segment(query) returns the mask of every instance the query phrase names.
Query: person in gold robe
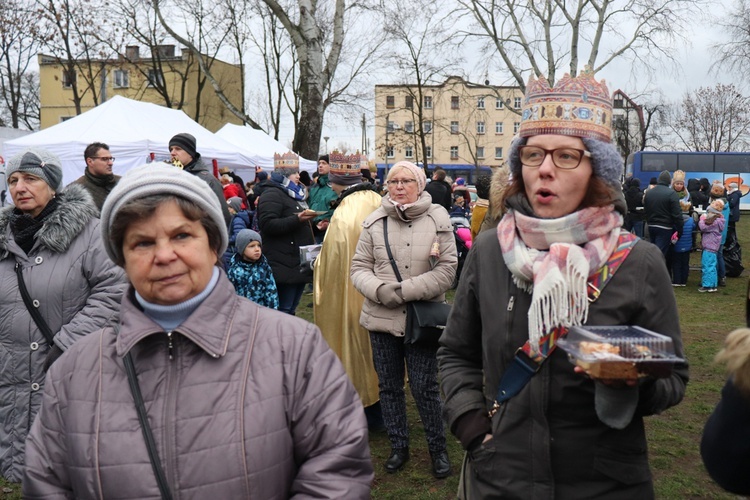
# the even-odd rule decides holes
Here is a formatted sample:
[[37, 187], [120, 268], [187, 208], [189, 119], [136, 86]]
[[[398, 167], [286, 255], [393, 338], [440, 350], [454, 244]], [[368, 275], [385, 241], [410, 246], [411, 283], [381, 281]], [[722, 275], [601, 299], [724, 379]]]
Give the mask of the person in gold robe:
[[364, 182], [360, 170], [359, 155], [344, 155], [334, 151], [330, 156], [329, 182], [339, 198], [333, 203], [335, 208], [323, 242], [322, 249], [314, 264], [314, 320], [331, 348], [338, 356], [360, 397], [372, 426], [377, 426], [378, 415], [371, 419], [372, 413], [379, 415], [379, 396], [378, 379], [374, 369], [369, 334], [358, 322], [365, 298], [353, 287], [350, 275], [351, 262], [362, 230], [362, 221], [381, 205], [381, 197], [369, 182]]

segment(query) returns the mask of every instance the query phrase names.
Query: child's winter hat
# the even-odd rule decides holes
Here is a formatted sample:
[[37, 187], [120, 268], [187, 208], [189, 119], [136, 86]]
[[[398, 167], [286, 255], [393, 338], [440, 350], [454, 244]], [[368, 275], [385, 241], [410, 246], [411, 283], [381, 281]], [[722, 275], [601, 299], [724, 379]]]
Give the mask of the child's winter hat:
[[238, 254], [243, 254], [245, 249], [250, 243], [254, 241], [258, 241], [262, 246], [262, 240], [261, 235], [257, 232], [253, 230], [249, 229], [242, 229], [238, 234], [235, 240], [235, 247]]

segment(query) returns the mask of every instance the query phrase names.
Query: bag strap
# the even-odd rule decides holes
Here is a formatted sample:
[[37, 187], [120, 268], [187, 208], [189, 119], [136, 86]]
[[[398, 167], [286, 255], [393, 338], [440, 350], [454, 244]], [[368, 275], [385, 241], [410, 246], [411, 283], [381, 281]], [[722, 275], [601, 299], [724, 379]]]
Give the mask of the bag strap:
[[388, 215], [383, 219], [384, 239], [385, 245], [388, 256], [396, 277], [399, 282], [401, 282], [402, 278], [399, 271], [391, 250], [388, 237], [388, 227], [387, 223]]
[[[518, 394], [540, 369], [545, 361], [552, 353], [556, 347], [558, 339], [563, 337], [569, 332], [567, 327], [556, 327], [548, 334], [540, 339], [538, 349], [533, 349], [528, 341], [516, 351], [513, 362], [508, 366], [501, 379], [495, 400], [488, 416], [492, 418], [500, 408], [503, 403]], [[626, 258], [639, 238], [629, 232], [621, 231], [616, 249], [612, 253], [605, 264], [595, 273], [590, 276], [588, 282], [589, 293], [588, 300], [592, 303], [598, 299], [602, 291], [614, 275]]]
[[17, 277], [19, 289], [23, 300], [26, 307], [33, 320], [46, 339], [51, 348], [54, 344], [54, 335], [44, 319], [38, 309], [34, 304], [30, 296], [23, 277], [20, 263], [16, 261], [15, 270]]
[[129, 351], [124, 358], [124, 363], [130, 387], [135, 403], [139, 420], [153, 470], [156, 477], [158, 486], [163, 500], [172, 500], [171, 492], [157, 452], [156, 445], [148, 420], [142, 395], [138, 381], [131, 353]]

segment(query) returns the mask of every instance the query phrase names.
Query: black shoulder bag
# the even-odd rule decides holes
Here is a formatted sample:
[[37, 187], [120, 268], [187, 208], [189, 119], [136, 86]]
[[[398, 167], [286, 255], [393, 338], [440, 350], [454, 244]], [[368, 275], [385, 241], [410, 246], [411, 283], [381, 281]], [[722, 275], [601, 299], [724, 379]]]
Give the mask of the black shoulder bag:
[[129, 351], [124, 358], [124, 363], [130, 387], [135, 403], [138, 414], [139, 420], [148, 451], [153, 471], [156, 477], [161, 496], [163, 500], [171, 500], [172, 498], [168, 483], [157, 452], [156, 445], [148, 420], [142, 395], [138, 381], [131, 353]]
[[23, 300], [26, 307], [33, 320], [47, 341], [51, 349], [55, 345], [53, 340], [54, 334], [49, 327], [39, 311], [37, 306], [35, 306], [30, 296], [25, 284], [22, 273], [21, 265], [17, 262], [15, 265], [15, 270], [17, 277], [19, 289]]
[[[418, 344], [432, 347], [436, 347], [447, 322], [452, 306], [444, 302], [420, 301], [407, 302], [407, 311], [404, 344]], [[397, 280], [401, 283], [402, 279], [390, 248], [388, 237], [387, 216], [383, 219], [385, 246], [389, 259]]]

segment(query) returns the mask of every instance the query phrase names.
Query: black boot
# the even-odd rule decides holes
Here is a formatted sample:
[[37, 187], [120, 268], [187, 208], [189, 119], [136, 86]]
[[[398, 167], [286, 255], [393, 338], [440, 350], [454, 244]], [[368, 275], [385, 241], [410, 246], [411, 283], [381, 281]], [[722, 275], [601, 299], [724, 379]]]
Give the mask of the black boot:
[[407, 447], [403, 449], [393, 449], [390, 456], [385, 464], [385, 468], [388, 473], [394, 473], [401, 469], [405, 465], [409, 458], [409, 451]]
[[446, 451], [442, 451], [442, 452], [431, 454], [433, 474], [435, 478], [441, 479], [450, 476], [452, 471], [448, 455]]

